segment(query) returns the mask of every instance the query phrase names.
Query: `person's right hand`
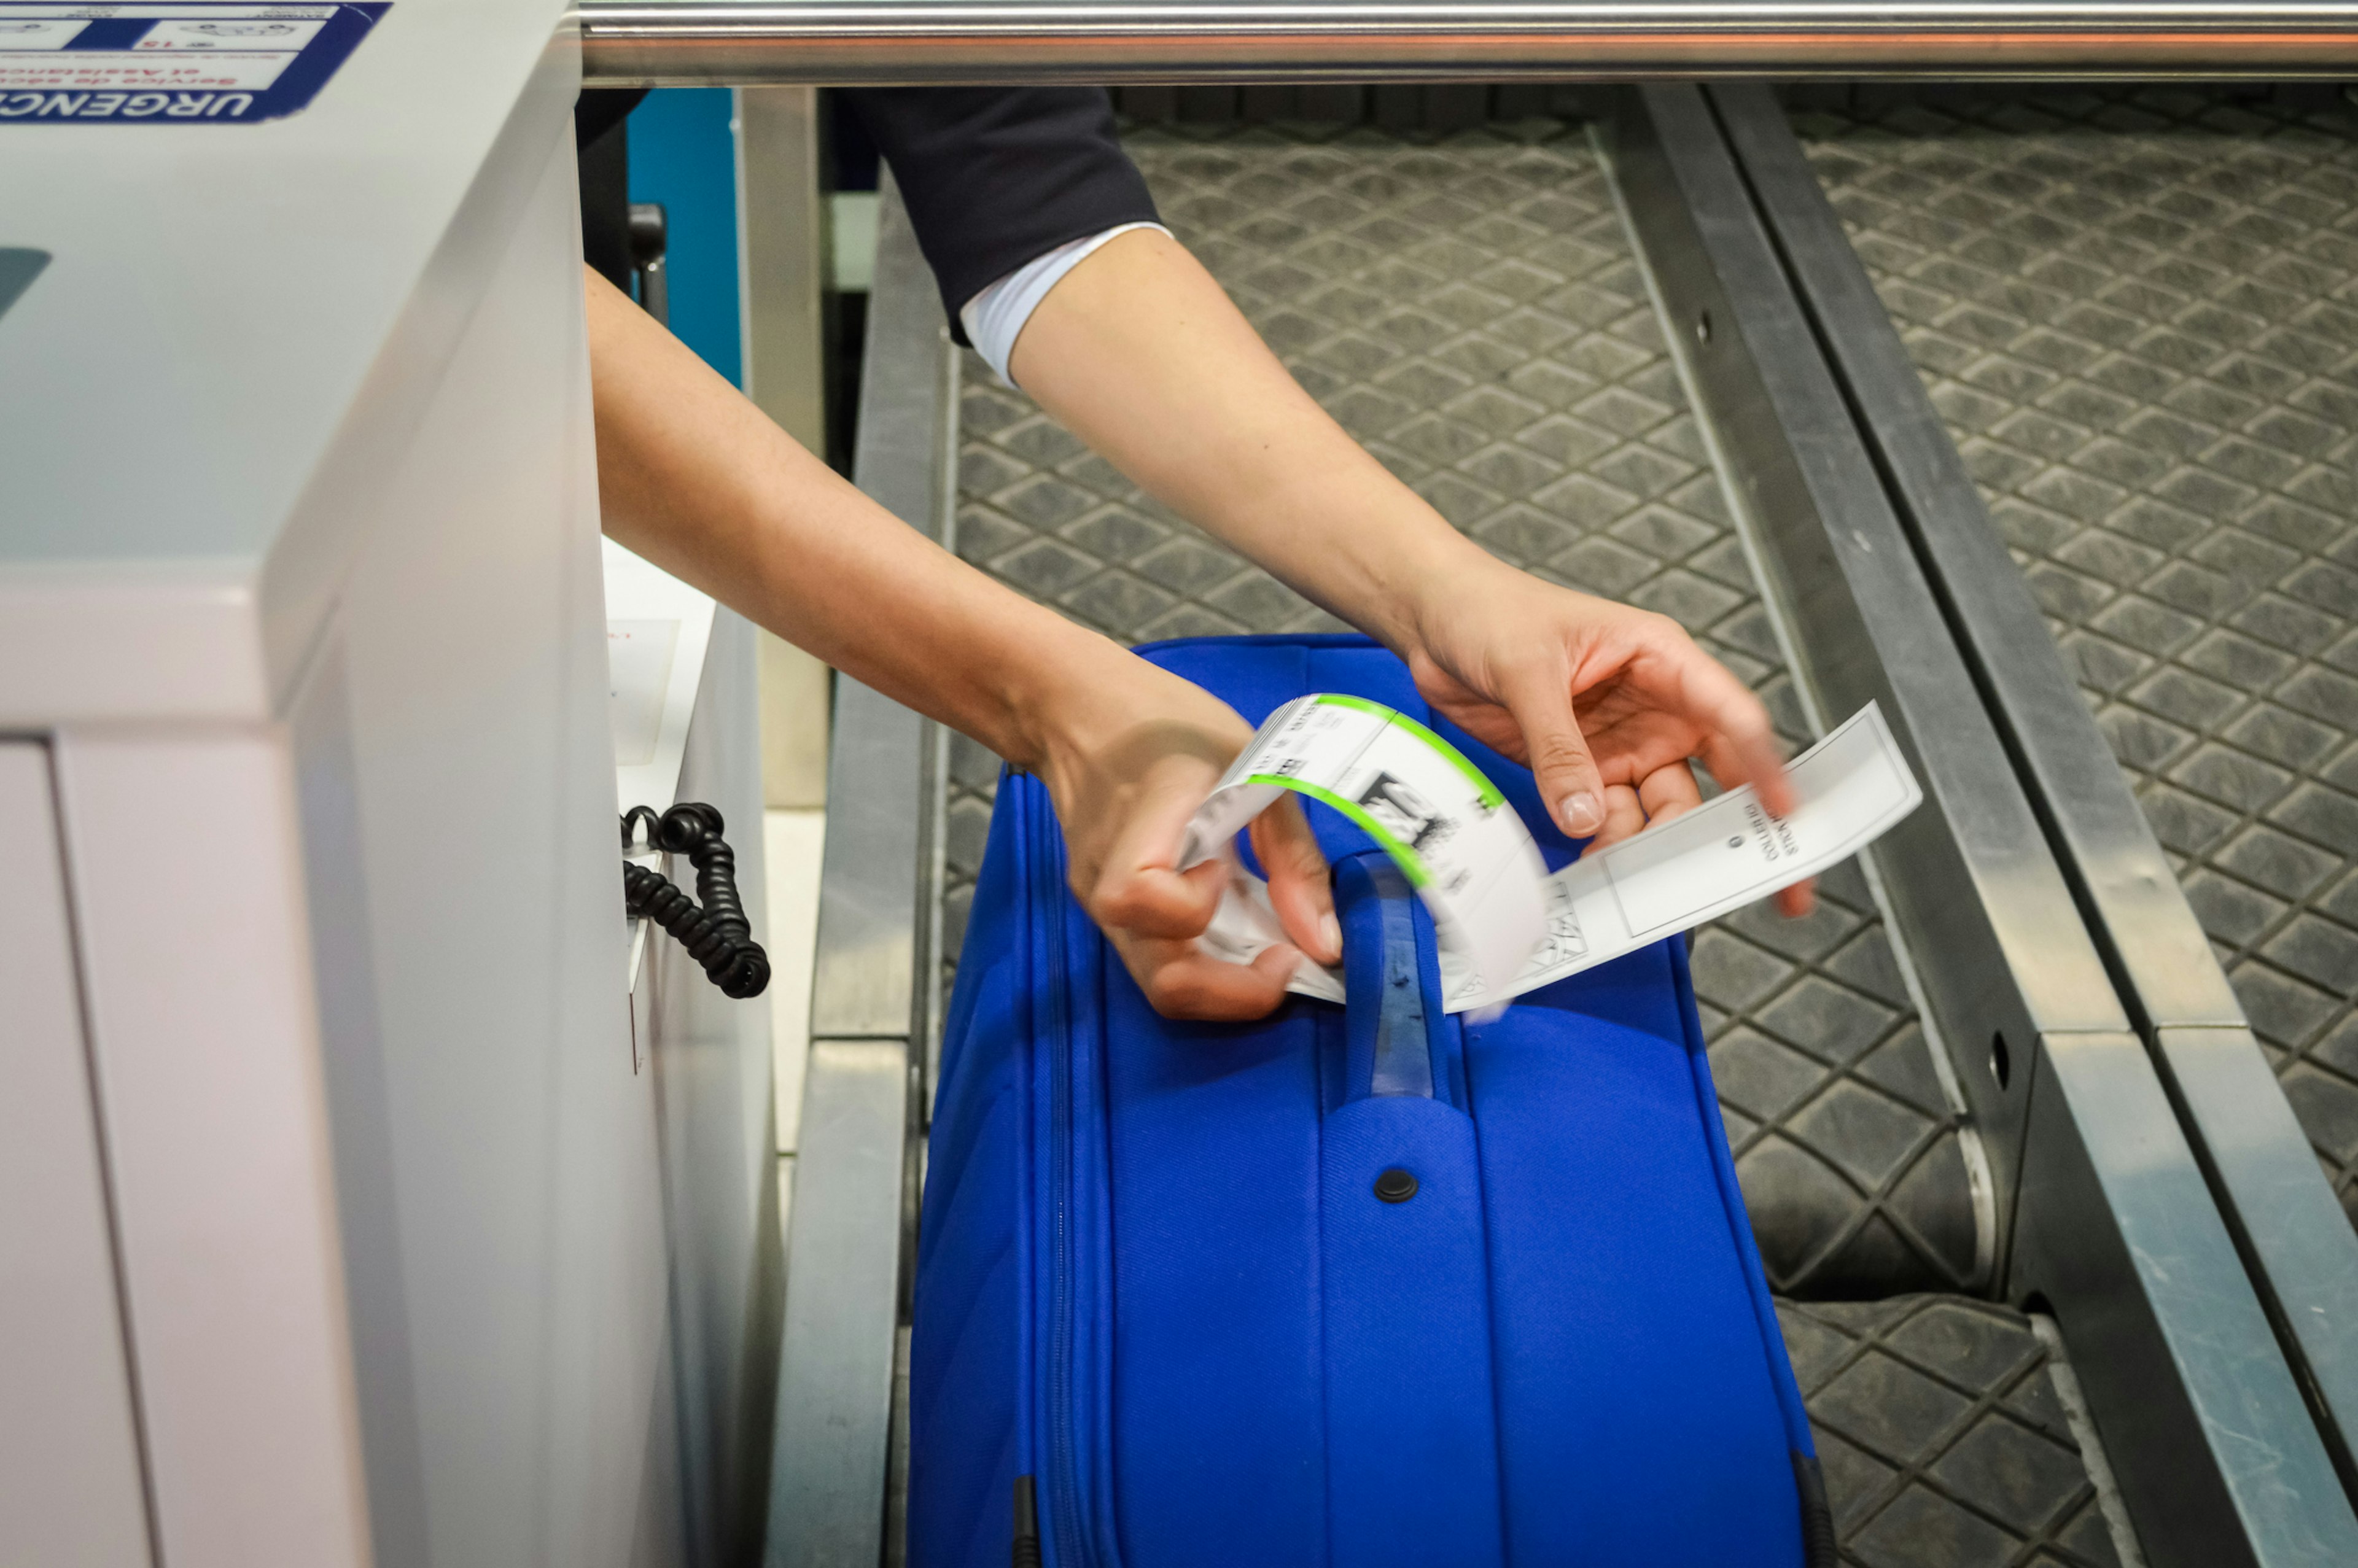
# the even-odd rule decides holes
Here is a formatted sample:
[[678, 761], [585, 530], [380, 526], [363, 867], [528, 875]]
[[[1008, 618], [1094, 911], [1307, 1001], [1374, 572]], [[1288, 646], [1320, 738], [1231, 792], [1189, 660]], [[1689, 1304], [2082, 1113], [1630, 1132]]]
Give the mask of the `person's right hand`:
[[[1781, 817], [1798, 806], [1768, 713], [1758, 698], [1666, 616], [1570, 590], [1471, 552], [1462, 572], [1421, 578], [1394, 643], [1431, 706], [1487, 745], [1531, 767], [1556, 825], [1603, 848], [1695, 807], [1702, 798], [1688, 759], [1700, 759], [1723, 786], [1752, 784], [1766, 810]], [[1813, 881], [1804, 880], [1775, 895], [1787, 914], [1802, 915], [1812, 908]]]
[[1231, 708], [1184, 680], [1125, 653], [1073, 684], [1044, 727], [1049, 737], [1037, 770], [1049, 789], [1066, 838], [1070, 885], [1157, 1011], [1174, 1018], [1237, 1021], [1261, 1017], [1277, 1008], [1303, 954], [1327, 966], [1340, 961], [1341, 944], [1326, 864], [1298, 803], [1289, 795], [1254, 820], [1249, 839], [1268, 880], [1274, 909], [1293, 946], [1274, 946], [1247, 966], [1216, 957], [1197, 943], [1217, 907], [1228, 872], [1217, 860], [1182, 873], [1176, 866], [1188, 820], [1251, 736], [1252, 729]]

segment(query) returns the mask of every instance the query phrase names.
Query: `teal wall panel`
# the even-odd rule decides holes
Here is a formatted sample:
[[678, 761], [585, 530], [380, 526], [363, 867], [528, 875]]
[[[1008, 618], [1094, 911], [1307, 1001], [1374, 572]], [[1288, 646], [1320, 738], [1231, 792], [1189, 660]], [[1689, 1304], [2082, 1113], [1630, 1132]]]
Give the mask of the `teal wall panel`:
[[733, 93], [725, 88], [657, 90], [631, 114], [628, 132], [630, 198], [634, 202], [659, 202], [666, 208], [669, 228], [670, 326], [675, 333], [719, 373], [742, 386], [737, 193], [732, 131]]

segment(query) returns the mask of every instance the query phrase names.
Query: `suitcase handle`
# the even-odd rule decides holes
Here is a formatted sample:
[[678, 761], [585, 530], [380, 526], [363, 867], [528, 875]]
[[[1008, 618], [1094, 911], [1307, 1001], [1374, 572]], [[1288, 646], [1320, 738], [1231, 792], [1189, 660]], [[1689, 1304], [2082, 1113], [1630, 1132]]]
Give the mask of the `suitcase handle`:
[[1345, 1100], [1376, 1096], [1436, 1097], [1436, 1080], [1446, 1084], [1444, 1032], [1450, 1028], [1440, 986], [1437, 938], [1431, 914], [1400, 870], [1384, 852], [1371, 849], [1341, 858], [1335, 864], [1335, 896], [1343, 935], [1347, 1059]]

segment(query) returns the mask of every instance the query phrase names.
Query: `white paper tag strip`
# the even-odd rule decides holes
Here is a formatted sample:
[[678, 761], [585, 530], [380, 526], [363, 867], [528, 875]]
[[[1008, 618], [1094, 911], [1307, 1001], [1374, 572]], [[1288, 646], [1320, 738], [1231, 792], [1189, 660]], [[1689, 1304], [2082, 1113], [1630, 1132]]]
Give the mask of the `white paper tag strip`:
[[[1228, 852], [1232, 881], [1205, 941], [1217, 954], [1244, 963], [1284, 938], [1261, 882], [1245, 871], [1229, 849], [1234, 834], [1288, 787], [1344, 810], [1399, 860], [1401, 844], [1417, 850], [1419, 863], [1401, 862], [1434, 913], [1449, 1011], [1487, 1009], [1754, 902], [1853, 856], [1916, 808], [1922, 795], [1877, 707], [1871, 703], [1787, 765], [1799, 806], [1782, 820], [1768, 815], [1747, 785], [1547, 876], [1512, 809], [1479, 805], [1498, 794], [1461, 754], [1413, 720], [1360, 699], [1325, 696], [1300, 698], [1274, 715], [1191, 822], [1183, 867]], [[1406, 766], [1442, 793], [1422, 819], [1374, 775], [1404, 783]], [[1330, 1000], [1343, 1000], [1341, 974], [1304, 962], [1290, 989]], [[1450, 846], [1446, 875], [1462, 892], [1435, 896], [1434, 856], [1418, 848], [1418, 832], [1452, 823], [1431, 845], [1436, 853]], [[1402, 753], [1427, 745], [1438, 752], [1423, 765], [1402, 762]], [[1482, 832], [1459, 832], [1455, 823], [1478, 820]], [[1293, 739], [1264, 747], [1281, 727]], [[1511, 840], [1489, 825], [1511, 824]], [[1532, 905], [1544, 927], [1533, 937]], [[1359, 712], [1357, 722], [1328, 712]]]
[[[1485, 996], [1509, 985], [1546, 934], [1545, 865], [1519, 816], [1487, 777], [1450, 744], [1420, 723], [1385, 706], [1356, 697], [1315, 693], [1289, 702], [1271, 716], [1192, 818], [1181, 859], [1182, 870], [1225, 854], [1231, 864], [1231, 883], [1206, 939], [1216, 952], [1246, 961], [1282, 937], [1262, 885], [1234, 860], [1234, 836], [1288, 790], [1334, 807], [1370, 835], [1394, 860], [1434, 915], [1445, 988], [1451, 994], [1469, 984]], [[1340, 975], [1305, 964], [1293, 989], [1339, 1001], [1343, 995]]]
[[[1520, 995], [1748, 904], [1848, 859], [1910, 813], [1922, 795], [1877, 706], [1871, 703], [1786, 766], [1799, 805], [1782, 820], [1763, 810], [1751, 786], [1738, 788], [1597, 853], [1588, 854], [1547, 879], [1550, 933], [1504, 994]], [[1451, 997], [1451, 1011], [1480, 1003]]]

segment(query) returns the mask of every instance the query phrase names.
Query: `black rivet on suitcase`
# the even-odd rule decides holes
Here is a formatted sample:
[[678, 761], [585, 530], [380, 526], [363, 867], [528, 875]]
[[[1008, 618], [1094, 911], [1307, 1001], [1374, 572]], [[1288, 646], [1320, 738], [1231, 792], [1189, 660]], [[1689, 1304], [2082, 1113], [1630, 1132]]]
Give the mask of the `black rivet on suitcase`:
[[1389, 1204], [1403, 1203], [1415, 1195], [1419, 1186], [1415, 1177], [1403, 1168], [1388, 1168], [1379, 1175], [1374, 1184], [1374, 1193], [1380, 1200]]

